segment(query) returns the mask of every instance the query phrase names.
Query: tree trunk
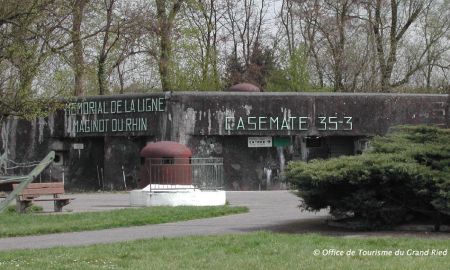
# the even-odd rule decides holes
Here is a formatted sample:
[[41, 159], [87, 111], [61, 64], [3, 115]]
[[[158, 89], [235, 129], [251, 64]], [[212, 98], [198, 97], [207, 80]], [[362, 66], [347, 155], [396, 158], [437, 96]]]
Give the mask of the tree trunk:
[[73, 65], [75, 81], [74, 86], [74, 96], [80, 96], [84, 95], [84, 89], [83, 85], [84, 77], [84, 66], [83, 47], [81, 37], [81, 26], [83, 18], [83, 13], [87, 0], [76, 0], [73, 7], [72, 12], [73, 17], [72, 28], [72, 34], [71, 32], [73, 47]]
[[160, 38], [160, 49], [159, 70], [160, 75], [162, 90], [165, 91], [173, 91], [170, 79], [169, 67], [171, 59], [171, 43], [170, 36], [166, 29], [163, 29]]
[[171, 82], [170, 75], [170, 71], [172, 51], [172, 42], [171, 38], [172, 36], [173, 24], [176, 16], [179, 11], [184, 0], [175, 0], [169, 2], [173, 2], [173, 5], [167, 14], [166, 7], [166, 1], [162, 0], [156, 0], [157, 15], [158, 21], [159, 31], [158, 31], [160, 42], [160, 49], [159, 60], [158, 64], [162, 89], [164, 91], [170, 91], [174, 90]]
[[341, 61], [337, 59], [336, 60], [334, 70], [334, 80], [335, 78], [334, 85], [334, 92], [340, 92], [344, 90], [343, 79], [342, 75], [342, 71], [340, 67], [341, 65]]
[[101, 56], [100, 58], [99, 56], [98, 65], [97, 76], [99, 87], [99, 95], [104, 95], [107, 91], [108, 89], [107, 84], [107, 80], [106, 76], [105, 67], [106, 58]]
[[[426, 87], [429, 91], [431, 88], [431, 79], [433, 70], [433, 66], [430, 64], [429, 64], [426, 69]], [[428, 63], [432, 63], [432, 60], [430, 59], [428, 59]]]
[[320, 65], [320, 61], [316, 53], [314, 53], [313, 56], [314, 56], [315, 64], [318, 75], [319, 82], [319, 86], [321, 89], [324, 88], [324, 75], [322, 69]]
[[116, 0], [110, 0], [109, 4], [105, 2], [106, 6], [105, 5], [106, 11], [106, 24], [104, 28], [105, 33], [103, 39], [102, 47], [98, 59], [98, 63], [97, 77], [99, 89], [99, 95], [105, 95], [108, 91], [108, 82], [106, 74], [106, 63], [110, 49], [112, 48], [119, 38], [117, 33], [116, 39], [110, 44], [109, 40], [109, 36], [111, 28], [113, 17], [112, 18], [113, 8]]
[[122, 71], [120, 69], [120, 65], [117, 65], [117, 71], [119, 79], [120, 87], [120, 94], [123, 94], [124, 92], [124, 80]]

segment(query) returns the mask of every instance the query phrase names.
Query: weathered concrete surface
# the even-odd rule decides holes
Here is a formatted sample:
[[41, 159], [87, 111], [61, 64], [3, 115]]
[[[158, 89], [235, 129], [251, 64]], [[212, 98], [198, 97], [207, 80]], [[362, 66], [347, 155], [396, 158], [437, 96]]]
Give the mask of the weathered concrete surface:
[[[306, 134], [313, 132], [314, 127], [319, 128], [319, 116], [330, 116], [337, 117], [340, 121], [345, 116], [353, 116], [353, 128], [349, 130], [339, 128], [335, 130], [326, 129], [320, 132], [323, 136], [341, 135], [346, 136], [361, 136], [383, 134], [393, 125], [404, 124], [446, 124], [448, 95], [349, 93], [276, 93], [272, 92], [256, 93], [214, 92], [175, 92], [173, 93], [162, 93], [106, 96], [98, 97], [86, 97], [76, 102], [93, 102], [97, 104], [104, 104], [106, 113], [80, 115], [78, 114], [58, 113], [51, 124], [57, 127], [64, 126], [63, 134], [58, 127], [51, 133], [56, 137], [67, 137], [74, 138], [100, 136], [155, 136], [161, 140], [175, 140], [186, 144], [189, 136], [254, 135], [283, 135]], [[111, 128], [104, 132], [74, 132], [72, 124], [74, 120], [90, 120], [107, 119], [109, 128], [113, 119], [139, 118], [146, 117], [149, 128], [145, 130], [127, 131], [115, 130]], [[253, 130], [249, 127], [238, 129], [236, 120], [240, 117], [278, 117], [282, 118], [298, 116], [308, 117], [305, 130], [299, 130], [297, 126], [291, 129], [267, 129], [267, 122], [265, 128]], [[161, 99], [164, 106], [154, 111], [130, 112], [130, 105], [132, 101], [136, 103], [147, 98], [152, 101]], [[228, 117], [234, 117], [236, 121], [230, 119], [229, 123], [232, 130], [227, 130], [225, 123]], [[120, 112], [111, 113], [117, 105], [121, 103]]]
[[[318, 127], [318, 116], [335, 116], [340, 119], [344, 116], [353, 116], [353, 130], [327, 130], [319, 132], [324, 136], [338, 135], [351, 136], [385, 134], [390, 126], [401, 124], [446, 124], [447, 95], [392, 94], [374, 94], [366, 93], [362, 94], [344, 93], [231, 93], [224, 92], [198, 93], [184, 92], [172, 94], [170, 102], [183, 104], [185, 114], [193, 117], [187, 117], [185, 124], [189, 126], [188, 131], [193, 130], [192, 135], [252, 135], [256, 134], [277, 135], [307, 134], [313, 131], [311, 127]], [[309, 116], [309, 129], [305, 131], [295, 130], [269, 130], [261, 131], [236, 129], [237, 123], [234, 123], [235, 130], [231, 131], [224, 130], [226, 116], [234, 118], [252, 116], [258, 117], [263, 116], [283, 117], [290, 116]]]
[[[28, 122], [11, 118], [5, 121], [1, 127], [0, 153], [7, 151], [10, 159], [18, 161], [40, 160], [52, 149], [65, 161], [53, 165], [51, 178], [61, 180], [65, 177], [66, 188], [72, 191], [83, 190], [124, 190], [124, 177], [128, 188], [136, 188], [138, 180], [139, 151], [148, 141], [172, 140], [189, 146], [195, 157], [224, 157], [225, 189], [232, 190], [278, 189], [282, 186], [279, 175], [288, 160], [320, 158], [359, 153], [355, 146], [365, 137], [385, 134], [392, 126], [402, 124], [431, 124], [445, 126], [449, 121], [448, 95], [319, 93], [269, 93], [203, 92], [160, 93], [88, 97], [76, 100], [74, 104], [86, 104], [88, 113], [80, 115], [73, 111], [61, 111], [44, 118]], [[264, 148], [248, 148], [247, 141], [248, 136], [271, 136], [290, 140], [290, 146]], [[107, 132], [74, 132], [74, 122], [87, 121], [107, 121], [109, 128]], [[321, 148], [306, 148], [305, 137], [311, 135], [321, 136], [324, 142]], [[290, 128], [283, 127], [282, 121], [291, 117], [295, 119]], [[127, 121], [137, 124], [130, 130], [119, 128], [121, 123], [127, 127]], [[279, 119], [275, 128], [270, 129], [270, 119]], [[270, 169], [272, 178], [268, 181], [264, 172]], [[145, 100], [149, 105], [147, 111], [141, 106]], [[248, 122], [258, 121], [256, 130]], [[75, 145], [82, 145], [82, 149], [75, 149]], [[146, 123], [145, 130], [141, 124], [141, 120]], [[330, 121], [336, 121], [336, 130]], [[326, 127], [320, 117], [325, 117]], [[348, 122], [351, 116], [351, 130]], [[99, 113], [89, 113], [92, 109]], [[239, 126], [241, 118], [243, 126]]]

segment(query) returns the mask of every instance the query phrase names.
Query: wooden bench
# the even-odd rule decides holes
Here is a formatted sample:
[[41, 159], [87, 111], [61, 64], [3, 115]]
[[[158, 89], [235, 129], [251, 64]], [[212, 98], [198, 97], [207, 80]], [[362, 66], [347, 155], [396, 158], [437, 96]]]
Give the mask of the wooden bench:
[[[64, 206], [70, 203], [70, 201], [76, 198], [60, 198], [59, 196], [65, 193], [64, 190], [64, 184], [61, 182], [52, 182], [50, 183], [31, 183], [17, 196], [16, 200], [16, 204], [17, 212], [24, 213], [27, 207], [29, 207], [33, 201], [54, 201], [54, 212], [61, 212]], [[52, 198], [38, 198], [44, 195], [52, 195]], [[14, 189], [20, 184], [13, 184]]]

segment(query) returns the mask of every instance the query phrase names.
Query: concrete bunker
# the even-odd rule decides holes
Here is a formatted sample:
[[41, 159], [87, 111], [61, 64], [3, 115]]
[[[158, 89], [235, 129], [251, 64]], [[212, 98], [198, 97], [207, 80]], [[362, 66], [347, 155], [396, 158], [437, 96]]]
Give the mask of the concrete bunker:
[[[341, 93], [276, 93], [243, 91], [237, 92], [226, 91], [222, 92], [176, 92], [117, 95], [81, 98], [70, 102], [72, 109], [60, 110], [44, 118], [27, 121], [11, 117], [3, 120], [0, 137], [0, 154], [7, 152], [10, 159], [24, 162], [42, 159], [49, 150], [55, 150], [62, 158], [52, 166], [52, 177], [65, 178], [67, 190], [116, 190], [143, 187], [151, 181], [157, 182], [156, 177], [141, 177], [141, 164], [154, 157], [139, 155], [148, 141], [159, 142], [170, 141], [184, 145], [190, 149], [191, 155], [181, 157], [164, 153], [156, 157], [155, 166], [161, 166], [191, 163], [192, 174], [177, 179], [174, 183], [205, 187], [210, 190], [223, 188], [234, 190], [282, 189], [282, 172], [287, 162], [295, 160], [309, 161], [313, 159], [358, 154], [368, 147], [367, 139], [373, 136], [386, 134], [391, 127], [404, 124], [449, 126], [449, 112], [448, 95]], [[224, 175], [214, 183], [207, 183], [211, 177], [203, 171], [208, 170], [213, 175]], [[85, 128], [100, 122], [105, 124], [104, 128]], [[171, 170], [163, 175], [176, 174], [176, 170]], [[125, 128], [115, 128], [123, 121]], [[268, 139], [273, 143], [266, 145]]]

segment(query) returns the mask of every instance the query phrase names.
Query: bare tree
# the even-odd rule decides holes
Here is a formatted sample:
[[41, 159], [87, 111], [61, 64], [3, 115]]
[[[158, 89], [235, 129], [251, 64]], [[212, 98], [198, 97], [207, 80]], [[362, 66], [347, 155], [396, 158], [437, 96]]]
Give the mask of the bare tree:
[[[228, 59], [228, 75], [229, 85], [243, 80], [250, 81], [252, 80], [251, 75], [245, 71], [249, 71], [255, 67], [251, 59], [256, 59], [254, 55], [259, 54], [263, 40], [262, 32], [263, 34], [264, 21], [268, 6], [265, 0], [258, 1], [252, 0], [227, 0], [226, 7], [225, 28], [232, 38], [232, 55]], [[254, 79], [252, 83], [257, 83]]]
[[[450, 45], [446, 36], [448, 36], [450, 31], [450, 13], [448, 9], [448, 4], [442, 3], [435, 3], [424, 10], [424, 15], [422, 16], [421, 23], [422, 36], [424, 41], [425, 55], [425, 63], [422, 69], [423, 75], [425, 78], [425, 87], [430, 90], [433, 86], [433, 74], [436, 73], [436, 69], [440, 70], [446, 74], [450, 69], [450, 63], [443, 58], [444, 54], [450, 51]], [[435, 88], [438, 85], [434, 85]]]
[[121, 10], [121, 21], [118, 22], [118, 26], [116, 46], [117, 48], [113, 58], [113, 62], [109, 70], [109, 74], [112, 74], [115, 70], [119, 83], [119, 92], [123, 95], [125, 88], [125, 78], [127, 70], [134, 71], [134, 68], [127, 68], [128, 66], [127, 62], [130, 58], [135, 57], [138, 59], [144, 60], [146, 55], [156, 56], [156, 51], [147, 49], [142, 44], [142, 38], [146, 33], [146, 29], [141, 26], [148, 22], [143, 18], [144, 17], [145, 10], [134, 9], [132, 8], [128, 10], [124, 9]]
[[295, 40], [295, 33], [294, 22], [295, 20], [294, 15], [295, 17], [294, 8], [294, 1], [292, 0], [283, 0], [282, 5], [280, 11], [280, 16], [282, 25], [284, 29], [285, 35], [287, 39], [287, 47], [289, 55], [292, 55], [294, 51], [297, 46]]
[[[394, 82], [391, 81], [394, 67], [397, 62], [398, 47], [400, 43], [404, 38], [406, 33], [417, 19], [427, 5], [425, 1], [410, 0], [406, 1], [391, 0], [388, 2], [381, 0], [377, 0], [370, 6], [374, 11], [374, 17], [371, 22], [372, 28], [374, 34], [378, 61], [379, 65], [381, 88], [383, 92], [387, 91], [392, 87], [398, 86], [407, 82], [409, 78], [420, 66], [410, 67], [403, 79], [398, 79]], [[390, 18], [386, 18], [386, 14], [390, 14]], [[401, 14], [404, 14], [404, 18], [402, 18]], [[388, 29], [387, 34], [385, 29]]]
[[[333, 87], [335, 91], [344, 91], [344, 75], [345, 65], [344, 52], [348, 37], [347, 36], [346, 27], [349, 22], [352, 5], [354, 1], [325, 1], [324, 5], [327, 9], [323, 11], [322, 16], [325, 20], [321, 22], [317, 22], [317, 26], [319, 30], [324, 37], [328, 45], [333, 62], [332, 66], [333, 74], [333, 81], [334, 85]], [[327, 15], [329, 11], [332, 14]]]
[[317, 85], [321, 88], [325, 87], [324, 78], [324, 64], [320, 57], [320, 51], [322, 48], [323, 38], [320, 34], [317, 21], [320, 13], [320, 9], [319, 0], [312, 1], [296, 1], [294, 2], [297, 7], [297, 12], [294, 13], [300, 23], [300, 30], [309, 55], [312, 59], [314, 69], [317, 74], [317, 78], [318, 80]]
[[319, 87], [324, 87], [327, 73], [329, 71], [328, 80], [332, 82], [334, 91], [353, 91], [361, 74], [360, 60], [354, 52], [356, 47], [360, 45], [359, 36], [361, 26], [357, 18], [360, 11], [360, 1], [356, 0], [342, 0], [338, 1], [322, 0], [307, 1], [301, 0], [296, 0], [295, 4], [297, 8], [296, 14], [301, 22], [301, 32], [308, 49], [309, 54], [313, 61], [318, 80]]

